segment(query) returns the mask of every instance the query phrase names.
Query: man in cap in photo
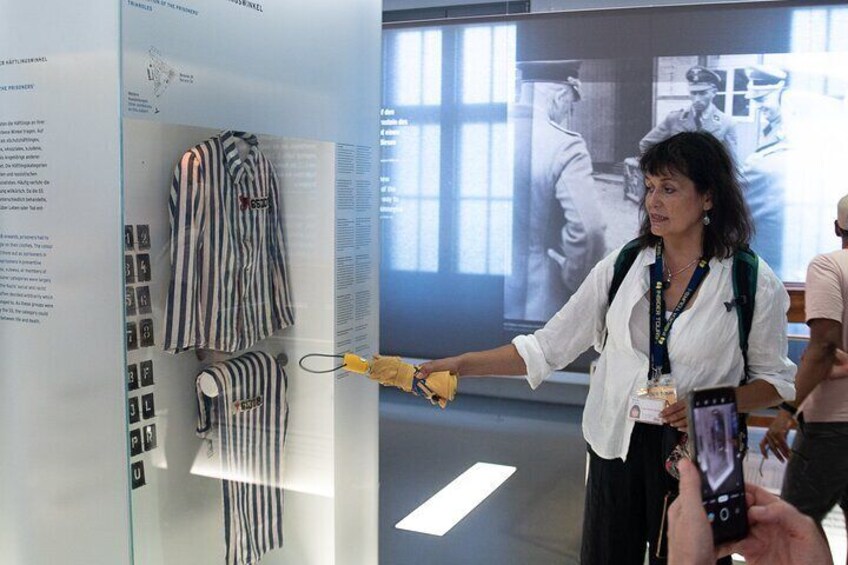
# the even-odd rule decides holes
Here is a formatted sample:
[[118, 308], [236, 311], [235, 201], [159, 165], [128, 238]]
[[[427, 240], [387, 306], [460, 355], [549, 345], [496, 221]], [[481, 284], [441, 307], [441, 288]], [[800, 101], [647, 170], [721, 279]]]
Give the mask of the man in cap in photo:
[[764, 124], [758, 147], [761, 148], [783, 140], [784, 136], [781, 103], [788, 76], [786, 72], [776, 66], [766, 65], [756, 65], [746, 68], [748, 83], [745, 98], [751, 101], [760, 112], [761, 120]]
[[643, 137], [639, 144], [640, 154], [652, 146], [678, 133], [686, 131], [704, 131], [710, 133], [725, 145], [732, 157], [736, 158], [737, 142], [735, 126], [732, 120], [712, 103], [721, 85], [721, 79], [718, 74], [700, 65], [689, 68], [685, 76], [687, 81], [691, 103], [689, 107], [670, 112], [660, 123]]
[[757, 150], [746, 158], [742, 168], [745, 185], [745, 195], [755, 226], [755, 234], [751, 242], [752, 249], [764, 259], [779, 277], [783, 274], [783, 250], [784, 216], [788, 161], [791, 154], [791, 149], [784, 134], [781, 103], [787, 80], [787, 73], [778, 67], [767, 65], [755, 65], [745, 69], [748, 80], [746, 96], [758, 110], [762, 126]]
[[[546, 321], [558, 311], [583, 281], [588, 273], [605, 252], [604, 223], [595, 188], [592, 162], [585, 142], [581, 135], [568, 128], [574, 104], [581, 99], [581, 87], [578, 77], [581, 61], [535, 61], [518, 63], [520, 100], [511, 110], [515, 132], [515, 212], [513, 274], [506, 280], [506, 318], [530, 321]], [[525, 186], [529, 186], [529, 198], [520, 192]]]

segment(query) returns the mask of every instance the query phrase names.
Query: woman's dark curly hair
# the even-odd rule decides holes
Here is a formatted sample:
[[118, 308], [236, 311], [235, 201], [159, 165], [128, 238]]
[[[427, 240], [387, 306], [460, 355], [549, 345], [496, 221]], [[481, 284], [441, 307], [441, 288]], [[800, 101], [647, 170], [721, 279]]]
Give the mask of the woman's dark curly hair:
[[[654, 176], [676, 172], [691, 179], [700, 194], [711, 193], [713, 206], [709, 212], [710, 224], [704, 228], [704, 257], [729, 258], [739, 249], [747, 247], [753, 234], [754, 228], [749, 210], [744, 200], [735, 165], [724, 145], [707, 132], [681, 132], [653, 146], [644, 153], [640, 160], [640, 168], [643, 174]], [[642, 198], [642, 219], [639, 236], [642, 247], [654, 246], [660, 238], [651, 233], [649, 218]]]

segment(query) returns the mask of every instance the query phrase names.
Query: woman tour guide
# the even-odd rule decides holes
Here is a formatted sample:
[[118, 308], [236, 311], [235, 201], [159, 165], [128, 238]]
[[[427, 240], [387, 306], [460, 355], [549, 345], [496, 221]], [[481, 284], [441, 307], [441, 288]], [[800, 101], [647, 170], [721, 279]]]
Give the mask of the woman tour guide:
[[[564, 307], [536, 333], [516, 337], [510, 345], [424, 363], [422, 372], [449, 370], [463, 376], [525, 375], [534, 390], [554, 371], [563, 368], [592, 345], [600, 353], [584, 409], [582, 427], [590, 459], [585, 501], [581, 561], [584, 565], [641, 565], [648, 547], [650, 563], [665, 563], [663, 526], [668, 494], [676, 491], [677, 482], [667, 469], [687, 430], [686, 395], [697, 387], [735, 386], [739, 411], [744, 413], [794, 398], [794, 364], [787, 358], [787, 324], [788, 294], [771, 269], [760, 260], [755, 271], [756, 291], [747, 349], [747, 380], [742, 384], [746, 365], [739, 339], [740, 326], [734, 304], [733, 258], [739, 250], [747, 250], [753, 226], [742, 195], [734, 164], [722, 144], [707, 133], [683, 132], [653, 146], [641, 157], [640, 166], [645, 178], [644, 215], [635, 245], [637, 253], [610, 304], [609, 293], [619, 249], [600, 261]], [[660, 412], [663, 425], [644, 423], [631, 417], [633, 398], [644, 391], [653, 377], [675, 387], [678, 400]]]

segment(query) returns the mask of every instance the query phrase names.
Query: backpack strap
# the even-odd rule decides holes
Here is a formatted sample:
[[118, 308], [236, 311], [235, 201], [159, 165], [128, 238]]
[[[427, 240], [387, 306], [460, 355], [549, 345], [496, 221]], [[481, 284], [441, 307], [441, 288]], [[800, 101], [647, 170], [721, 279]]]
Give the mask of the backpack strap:
[[[750, 333], [754, 314], [759, 260], [757, 255], [748, 247], [738, 249], [734, 255], [732, 267], [732, 276], [734, 296], [734, 304], [728, 306], [736, 308], [739, 331], [739, 342], [744, 362], [744, 373], [740, 384], [745, 385], [749, 379], [748, 356], [748, 340]], [[738, 423], [740, 450], [744, 456], [748, 449], [748, 437], [747, 414], [738, 413]]]
[[[736, 308], [739, 332], [739, 343], [743, 356], [745, 370], [742, 381], [742, 385], [748, 382], [748, 342], [754, 314], [757, 283], [759, 260], [758, 256], [748, 247], [738, 249], [734, 256], [732, 266], [732, 276], [734, 299], [734, 303], [727, 306]], [[627, 243], [620, 251], [615, 261], [613, 275], [608, 294], [608, 307], [612, 303], [625, 277], [632, 266], [640, 250], [640, 242], [637, 238]]]
[[627, 243], [620, 251], [615, 262], [613, 276], [609, 290], [608, 297], [608, 306], [611, 305], [624, 279], [639, 253], [640, 249], [640, 242], [637, 238]]
[[748, 382], [748, 340], [752, 325], [754, 314], [758, 272], [759, 257], [748, 247], [738, 249], [734, 256], [732, 267], [732, 275], [734, 298], [737, 313], [739, 332], [739, 342], [743, 357], [745, 370], [742, 381], [742, 385]]
[[[635, 239], [630, 241], [620, 250], [615, 262], [614, 267], [613, 276], [608, 293], [608, 308], [612, 303], [627, 273], [633, 264], [640, 250], [639, 240]], [[605, 330], [602, 347], [605, 348], [609, 330]]]

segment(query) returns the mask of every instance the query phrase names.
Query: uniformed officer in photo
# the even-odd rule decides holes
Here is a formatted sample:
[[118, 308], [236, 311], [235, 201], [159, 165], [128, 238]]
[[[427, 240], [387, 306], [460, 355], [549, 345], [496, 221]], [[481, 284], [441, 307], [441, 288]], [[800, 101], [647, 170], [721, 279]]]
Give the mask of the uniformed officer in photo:
[[715, 97], [721, 85], [721, 79], [718, 74], [702, 66], [697, 65], [690, 68], [686, 74], [691, 103], [689, 107], [670, 112], [662, 121], [642, 138], [639, 144], [640, 155], [652, 146], [678, 133], [686, 131], [704, 131], [710, 133], [725, 145], [732, 157], [737, 158], [737, 138], [734, 124], [731, 118], [718, 109], [713, 103]]
[[762, 128], [758, 148], [766, 147], [776, 142], [784, 141], [785, 137], [781, 107], [782, 100], [786, 85], [788, 74], [780, 68], [772, 65], [755, 65], [745, 69], [748, 83], [745, 97], [751, 101], [759, 112]]
[[590, 155], [583, 137], [569, 128], [573, 107], [581, 98], [581, 87], [578, 77], [581, 61], [533, 61], [518, 63], [520, 99], [514, 121], [516, 141], [516, 179], [521, 179], [516, 187], [517, 192], [529, 183], [529, 200], [525, 195], [517, 196], [524, 202], [519, 208], [516, 228], [521, 235], [521, 248], [516, 250], [517, 264], [512, 274], [521, 280], [507, 286], [507, 317], [531, 321], [545, 321], [561, 308], [605, 252], [605, 224], [597, 198]]
[[751, 248], [765, 260], [778, 276], [782, 276], [782, 258], [787, 170], [791, 149], [784, 132], [781, 103], [788, 79], [787, 73], [779, 67], [768, 65], [755, 65], [745, 69], [748, 80], [746, 95], [758, 112], [761, 126], [757, 150], [744, 160], [742, 171], [745, 182], [745, 196], [757, 231], [751, 242]]

